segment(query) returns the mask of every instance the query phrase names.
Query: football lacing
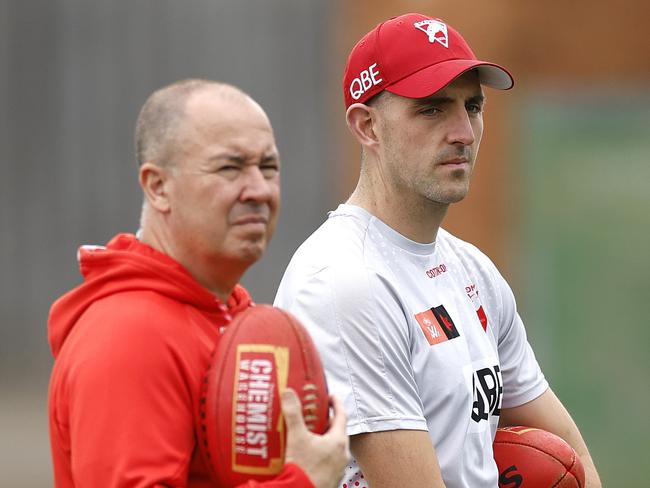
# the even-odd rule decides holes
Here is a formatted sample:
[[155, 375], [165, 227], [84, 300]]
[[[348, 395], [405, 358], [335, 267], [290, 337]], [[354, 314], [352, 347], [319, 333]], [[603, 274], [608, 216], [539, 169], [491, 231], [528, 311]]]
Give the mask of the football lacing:
[[318, 419], [316, 413], [318, 409], [318, 396], [317, 394], [318, 390], [315, 384], [311, 383], [306, 383], [303, 387], [302, 404], [304, 421], [308, 430], [313, 432], [316, 428], [316, 423]]

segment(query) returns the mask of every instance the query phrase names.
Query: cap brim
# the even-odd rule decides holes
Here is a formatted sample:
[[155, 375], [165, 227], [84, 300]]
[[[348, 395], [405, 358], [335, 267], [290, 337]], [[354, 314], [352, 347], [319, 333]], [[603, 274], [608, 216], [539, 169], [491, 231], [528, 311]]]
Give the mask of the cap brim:
[[386, 87], [385, 90], [398, 95], [410, 98], [421, 98], [429, 96], [443, 88], [455, 79], [469, 70], [476, 69], [479, 75], [479, 82], [483, 85], [498, 89], [506, 90], [512, 88], [514, 84], [513, 78], [506, 69], [496, 64], [475, 60], [449, 60], [425, 68], [406, 77]]

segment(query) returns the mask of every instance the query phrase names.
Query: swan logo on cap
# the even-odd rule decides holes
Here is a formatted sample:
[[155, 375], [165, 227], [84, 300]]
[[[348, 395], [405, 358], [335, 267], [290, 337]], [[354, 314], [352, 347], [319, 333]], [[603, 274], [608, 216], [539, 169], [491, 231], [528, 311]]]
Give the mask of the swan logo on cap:
[[448, 34], [447, 25], [437, 20], [422, 20], [424, 21], [414, 22], [415, 27], [428, 35], [428, 39], [430, 43], [438, 42], [446, 48], [448, 48]]

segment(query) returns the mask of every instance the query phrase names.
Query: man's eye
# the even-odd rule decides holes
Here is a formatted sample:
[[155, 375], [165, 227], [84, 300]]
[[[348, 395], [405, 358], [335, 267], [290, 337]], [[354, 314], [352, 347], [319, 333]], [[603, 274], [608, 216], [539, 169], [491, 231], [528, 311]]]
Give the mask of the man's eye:
[[235, 165], [226, 165], [218, 168], [217, 171], [220, 174], [227, 176], [233, 176], [237, 174], [240, 170], [240, 167], [239, 167]]
[[479, 114], [482, 113], [483, 109], [482, 105], [478, 104], [468, 104], [466, 108], [468, 112], [475, 114]]
[[269, 165], [264, 165], [260, 166], [260, 170], [265, 177], [267, 178], [271, 178], [278, 174], [279, 170], [279, 169], [278, 165], [274, 164], [267, 164]]
[[428, 107], [426, 108], [419, 110], [419, 114], [429, 116], [431, 115], [435, 115], [442, 112], [441, 111], [440, 109], [436, 107]]

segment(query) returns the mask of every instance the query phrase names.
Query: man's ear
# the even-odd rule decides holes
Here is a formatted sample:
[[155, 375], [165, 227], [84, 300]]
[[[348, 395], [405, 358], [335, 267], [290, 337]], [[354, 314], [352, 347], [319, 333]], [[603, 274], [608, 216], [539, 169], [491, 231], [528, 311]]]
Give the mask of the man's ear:
[[376, 133], [377, 121], [377, 111], [371, 107], [361, 103], [354, 103], [347, 108], [346, 115], [346, 121], [349, 129], [360, 144], [365, 147], [370, 148], [378, 144], [378, 138]]
[[162, 167], [150, 162], [146, 162], [141, 165], [139, 171], [139, 182], [147, 201], [151, 207], [161, 212], [168, 212], [170, 208], [169, 195], [168, 193], [170, 180], [170, 173], [169, 168]]

